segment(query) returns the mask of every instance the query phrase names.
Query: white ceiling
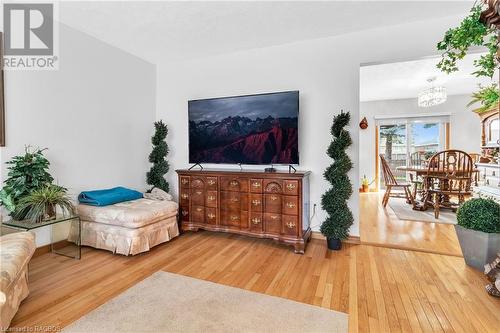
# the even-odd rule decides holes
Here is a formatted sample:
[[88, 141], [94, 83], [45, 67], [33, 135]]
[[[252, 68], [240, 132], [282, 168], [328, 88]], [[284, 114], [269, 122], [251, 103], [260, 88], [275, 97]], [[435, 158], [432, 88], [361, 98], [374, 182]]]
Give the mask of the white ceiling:
[[[419, 92], [430, 87], [427, 79], [431, 77], [436, 77], [435, 85], [445, 86], [448, 95], [469, 94], [477, 90], [477, 83], [490, 84], [491, 80], [487, 78], [478, 78], [470, 74], [476, 70], [473, 64], [474, 60], [479, 58], [481, 54], [473, 54], [465, 57], [459, 64], [459, 71], [451, 74], [447, 74], [440, 71], [436, 66], [441, 58], [431, 58], [411, 61], [392, 63], [361, 67], [360, 72], [360, 101], [366, 101], [411, 98], [416, 98]], [[498, 74], [493, 77], [497, 78]]]
[[310, 1], [292, 2], [164, 2], [132, 2], [116, 1], [114, 2], [61, 2], [59, 16], [61, 22], [94, 36], [110, 44], [155, 63], [174, 60], [202, 57], [254, 48], [258, 48], [309, 39], [331, 36], [356, 31], [445, 16], [466, 15], [473, 1], [425, 1], [421, 2], [401, 1], [353, 1], [314, 2]]

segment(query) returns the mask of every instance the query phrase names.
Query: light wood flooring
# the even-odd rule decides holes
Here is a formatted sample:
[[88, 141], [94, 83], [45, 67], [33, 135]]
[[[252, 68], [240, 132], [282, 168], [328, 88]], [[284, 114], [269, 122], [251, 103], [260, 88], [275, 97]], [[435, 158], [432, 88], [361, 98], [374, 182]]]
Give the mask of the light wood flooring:
[[367, 244], [387, 246], [389, 247], [423, 251], [432, 253], [445, 254], [457, 256], [462, 256], [462, 254], [455, 230], [453, 225], [447, 224], [400, 220], [389, 206], [385, 208], [381, 204], [383, 193], [360, 193], [360, 239], [362, 243]]
[[[286, 298], [331, 309], [349, 313], [349, 331], [357, 332], [498, 332], [500, 325], [500, 299], [488, 296], [483, 288], [487, 281], [483, 274], [467, 267], [459, 257], [408, 251], [363, 245], [345, 245], [341, 251], [327, 251], [325, 241], [312, 240], [303, 256], [294, 254], [291, 248], [270, 241], [225, 234], [200, 232], [184, 234], [169, 243], [158, 246], [148, 253], [132, 257], [126, 257], [85, 247], [81, 261], [47, 253], [32, 259], [30, 266], [30, 295], [23, 303], [13, 322], [14, 327], [53, 325], [62, 328], [158, 270], [162, 270], [222, 284]], [[168, 285], [165, 290], [160, 292], [168, 293]]]

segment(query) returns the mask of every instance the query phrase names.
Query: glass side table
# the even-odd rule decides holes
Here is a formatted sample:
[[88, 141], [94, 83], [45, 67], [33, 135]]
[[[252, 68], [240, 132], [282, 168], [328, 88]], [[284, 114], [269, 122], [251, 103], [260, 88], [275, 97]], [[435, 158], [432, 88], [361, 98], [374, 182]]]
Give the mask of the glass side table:
[[58, 216], [52, 220], [40, 222], [35, 222], [28, 220], [10, 220], [2, 222], [2, 227], [16, 230], [17, 231], [29, 231], [46, 226], [50, 226], [51, 232], [50, 246], [51, 252], [57, 254], [77, 259], [81, 259], [81, 221], [79, 216], [75, 215], [71, 216]]

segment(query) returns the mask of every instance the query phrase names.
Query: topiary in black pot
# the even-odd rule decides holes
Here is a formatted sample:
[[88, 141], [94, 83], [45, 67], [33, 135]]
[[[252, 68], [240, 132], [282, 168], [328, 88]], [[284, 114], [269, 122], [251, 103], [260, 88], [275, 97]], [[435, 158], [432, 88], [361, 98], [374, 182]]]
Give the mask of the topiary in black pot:
[[492, 261], [500, 250], [500, 205], [491, 199], [475, 198], [464, 203], [457, 211], [457, 220], [458, 224], [455, 227], [466, 264], [483, 271], [484, 265]]
[[352, 163], [345, 150], [353, 143], [349, 133], [345, 128], [349, 123], [351, 114], [342, 112], [334, 117], [331, 133], [334, 138], [327, 150], [327, 154], [335, 161], [324, 171], [324, 178], [333, 186], [323, 194], [321, 203], [323, 208], [329, 215], [322, 224], [320, 229], [322, 233], [327, 239], [328, 248], [332, 250], [339, 250], [341, 247], [341, 240], [347, 239], [348, 235], [348, 231], [353, 222], [353, 216], [348, 206], [347, 201], [352, 193], [352, 185], [347, 174], [352, 167]]

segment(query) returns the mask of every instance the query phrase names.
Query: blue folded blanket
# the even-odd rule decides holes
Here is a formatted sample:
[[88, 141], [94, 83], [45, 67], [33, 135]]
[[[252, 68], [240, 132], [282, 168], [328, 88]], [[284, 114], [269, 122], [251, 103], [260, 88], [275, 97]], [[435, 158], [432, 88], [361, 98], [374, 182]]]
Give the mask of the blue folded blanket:
[[78, 199], [80, 203], [88, 205], [97, 206], [105, 206], [127, 201], [143, 198], [143, 194], [137, 191], [129, 189], [122, 187], [115, 187], [115, 188], [100, 190], [88, 191], [84, 191], [79, 194]]

